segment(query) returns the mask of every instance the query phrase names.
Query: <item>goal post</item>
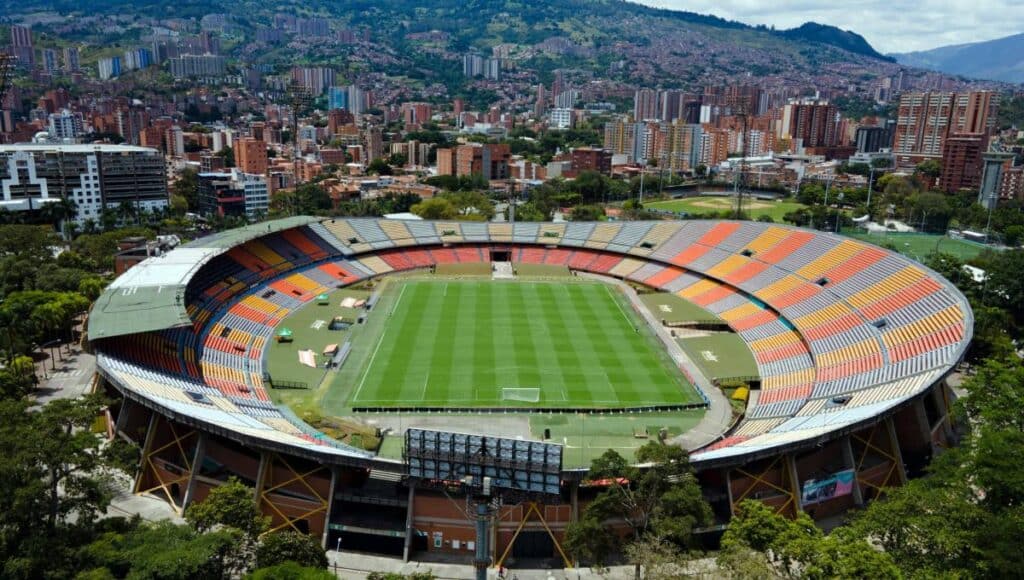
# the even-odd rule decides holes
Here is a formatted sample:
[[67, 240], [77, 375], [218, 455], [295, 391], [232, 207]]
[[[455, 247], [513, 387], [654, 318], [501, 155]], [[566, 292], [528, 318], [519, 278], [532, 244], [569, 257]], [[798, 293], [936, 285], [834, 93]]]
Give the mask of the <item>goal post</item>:
[[502, 390], [502, 401], [509, 401], [535, 403], [539, 402], [540, 398], [540, 388], [532, 387], [504, 387]]

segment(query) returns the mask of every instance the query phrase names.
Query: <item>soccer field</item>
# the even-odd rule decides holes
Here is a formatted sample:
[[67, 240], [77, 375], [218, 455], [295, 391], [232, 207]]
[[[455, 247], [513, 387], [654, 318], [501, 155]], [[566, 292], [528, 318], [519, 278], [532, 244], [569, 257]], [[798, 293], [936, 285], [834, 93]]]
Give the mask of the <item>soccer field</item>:
[[701, 403], [699, 395], [673, 364], [658, 340], [608, 285], [597, 283], [533, 283], [478, 281], [408, 281], [400, 288], [397, 301], [389, 312], [378, 311], [371, 315], [390, 317], [358, 379], [349, 404], [356, 408], [436, 407], [453, 408], [618, 408]]
[[[731, 196], [698, 196], [686, 198], [651, 202], [644, 204], [648, 209], [687, 213], [693, 215], [707, 214], [713, 212], [731, 211], [735, 209], [735, 198]], [[770, 216], [775, 222], [782, 222], [784, 214], [806, 207], [801, 203], [790, 201], [772, 201], [747, 198], [744, 201], [744, 212], [752, 219], [757, 219], [765, 215]]]

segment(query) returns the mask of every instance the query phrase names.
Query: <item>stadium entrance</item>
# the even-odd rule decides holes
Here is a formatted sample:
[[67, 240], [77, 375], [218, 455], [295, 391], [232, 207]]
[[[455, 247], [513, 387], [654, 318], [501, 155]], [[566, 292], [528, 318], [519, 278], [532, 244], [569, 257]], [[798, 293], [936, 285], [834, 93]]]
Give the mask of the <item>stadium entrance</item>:
[[492, 262], [512, 262], [512, 252], [510, 248], [506, 247], [497, 247], [491, 249], [490, 253]]

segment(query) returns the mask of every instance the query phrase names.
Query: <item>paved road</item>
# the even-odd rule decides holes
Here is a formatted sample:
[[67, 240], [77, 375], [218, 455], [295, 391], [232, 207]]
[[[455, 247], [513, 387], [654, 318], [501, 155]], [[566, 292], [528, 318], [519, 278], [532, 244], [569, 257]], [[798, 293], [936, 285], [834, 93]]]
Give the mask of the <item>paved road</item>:
[[[59, 356], [52, 364], [50, 360], [42, 361], [45, 368], [45, 378], [41, 381], [34, 394], [36, 400], [41, 406], [52, 400], [63, 398], [77, 398], [89, 391], [95, 371], [95, 357], [82, 351], [80, 345], [72, 345], [70, 356], [65, 351], [63, 361]], [[55, 365], [57, 370], [52, 370]]]

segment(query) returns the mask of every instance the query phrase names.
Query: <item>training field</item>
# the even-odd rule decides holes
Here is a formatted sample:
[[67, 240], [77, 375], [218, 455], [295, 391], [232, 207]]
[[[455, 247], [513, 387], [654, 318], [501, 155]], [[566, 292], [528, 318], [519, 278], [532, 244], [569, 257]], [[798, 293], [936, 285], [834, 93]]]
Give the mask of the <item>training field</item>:
[[355, 408], [435, 407], [454, 408], [620, 408], [701, 403], [699, 395], [672, 363], [661, 344], [610, 286], [599, 283], [494, 282], [489, 281], [406, 281], [398, 291], [396, 303], [383, 313], [379, 306], [370, 316], [386, 316], [385, 328], [358, 377], [349, 404]]
[[[679, 212], [695, 215], [726, 211], [731, 211], [735, 209], [735, 196], [698, 196], [694, 197], [644, 203], [646, 208], [656, 210]], [[806, 207], [801, 203], [787, 201], [774, 201], [760, 200], [745, 196], [744, 201], [744, 212], [752, 219], [756, 219], [768, 214], [775, 222], [782, 222], [784, 214]]]
[[986, 249], [995, 249], [979, 243], [965, 240], [951, 238], [946, 236], [921, 233], [869, 233], [862, 230], [845, 229], [842, 234], [850, 237], [885, 247], [890, 247], [906, 256], [919, 261], [924, 261], [934, 252], [948, 253], [964, 260], [972, 259]]

